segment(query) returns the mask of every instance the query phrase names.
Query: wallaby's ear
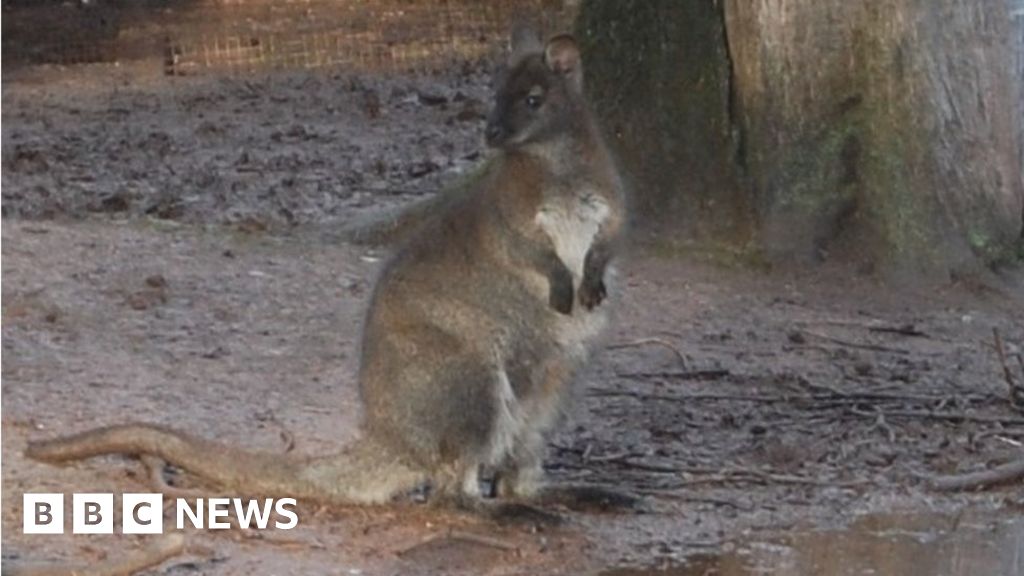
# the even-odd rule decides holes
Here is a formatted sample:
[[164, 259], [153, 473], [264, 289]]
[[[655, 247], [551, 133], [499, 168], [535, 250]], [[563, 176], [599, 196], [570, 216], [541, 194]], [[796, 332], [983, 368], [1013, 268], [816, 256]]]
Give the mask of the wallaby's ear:
[[511, 55], [510, 58], [510, 65], [516, 64], [523, 58], [532, 54], [537, 54], [543, 52], [543, 46], [539, 34], [535, 28], [528, 23], [520, 21], [513, 26], [510, 42]]
[[549, 68], [554, 72], [568, 77], [576, 87], [582, 87], [582, 73], [581, 58], [579, 48], [573, 37], [567, 34], [563, 34], [554, 37], [549, 41], [544, 51], [545, 61]]

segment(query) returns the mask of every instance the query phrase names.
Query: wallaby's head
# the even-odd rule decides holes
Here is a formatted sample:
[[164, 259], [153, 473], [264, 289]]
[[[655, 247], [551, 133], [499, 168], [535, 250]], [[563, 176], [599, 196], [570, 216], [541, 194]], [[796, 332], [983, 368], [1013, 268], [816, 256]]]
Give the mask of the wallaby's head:
[[494, 107], [488, 119], [486, 137], [489, 146], [508, 149], [541, 142], [559, 136], [572, 127], [582, 113], [582, 72], [579, 48], [571, 35], [554, 36], [546, 45], [542, 44], [536, 32], [527, 27], [517, 27], [512, 34], [512, 52], [508, 67], [500, 76]]

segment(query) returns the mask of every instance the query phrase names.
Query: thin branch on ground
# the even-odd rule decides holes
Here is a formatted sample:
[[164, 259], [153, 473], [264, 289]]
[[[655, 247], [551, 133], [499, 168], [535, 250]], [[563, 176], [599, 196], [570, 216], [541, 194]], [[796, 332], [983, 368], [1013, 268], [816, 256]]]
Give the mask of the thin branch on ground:
[[[1003, 372], [1003, 376], [1008, 388], [1010, 403], [1016, 410], [1024, 410], [1024, 383], [1020, 384], [1016, 382], [1006, 356], [1003, 340], [998, 328], [993, 327], [993, 333], [995, 348]], [[1018, 355], [1018, 361], [1020, 361], [1020, 356]]]
[[913, 324], [908, 323], [897, 326], [868, 326], [868, 330], [873, 332], [894, 334], [913, 337], [928, 337], [927, 334], [919, 329]]
[[810, 485], [815, 486], [842, 487], [853, 487], [868, 484], [868, 480], [840, 481], [814, 478], [769, 472], [755, 469], [738, 467], [723, 468], [679, 466], [644, 462], [632, 460], [623, 460], [618, 462], [624, 467], [650, 472], [697, 475], [699, 477], [684, 480], [682, 485], [686, 486], [695, 484], [729, 482], [751, 482]]
[[[958, 422], [970, 422], [992, 424], [997, 424], [1007, 426], [1024, 426], [1024, 418], [1003, 417], [965, 414], [961, 412], [929, 412], [902, 410], [887, 410], [883, 412], [886, 418], [914, 418], [938, 420]], [[867, 413], [871, 418], [876, 416], [872, 413]], [[854, 415], [862, 416], [863, 415], [854, 413]]]
[[643, 338], [627, 342], [612, 344], [606, 347], [611, 350], [639, 347], [647, 345], [656, 345], [661, 346], [669, 350], [675, 355], [683, 369], [687, 370], [687, 362], [683, 354], [678, 347], [666, 340], [661, 338], [652, 337], [650, 338]]
[[726, 369], [699, 369], [695, 370], [673, 371], [641, 372], [617, 373], [615, 377], [642, 380], [657, 378], [665, 378], [687, 380], [713, 380], [723, 378], [728, 376], [732, 373]]
[[[922, 395], [876, 392], [837, 392], [787, 395], [783, 394], [774, 395], [764, 394], [682, 393], [669, 395], [639, 392], [628, 390], [615, 390], [600, 388], [590, 390], [589, 395], [596, 397], [629, 397], [641, 400], [656, 400], [676, 402], [703, 401], [731, 401], [761, 403], [786, 403], [806, 401], [816, 403], [862, 403], [874, 401], [883, 402], [928, 403], [941, 402], [949, 397], [945, 395]], [[982, 401], [984, 397], [973, 395], [959, 396], [968, 401]]]
[[865, 350], [903, 355], [909, 355], [909, 351], [904, 349], [872, 344], [859, 343], [833, 337], [828, 335], [805, 329], [800, 332], [831, 343], [846, 347]]
[[933, 489], [940, 491], [958, 491], [977, 490], [1014, 481], [1024, 480], [1024, 457], [993, 468], [988, 470], [970, 473], [944, 476], [937, 476], [928, 478], [929, 483]]
[[647, 496], [690, 503], [707, 504], [718, 506], [726, 506], [734, 508], [741, 511], [751, 511], [755, 508], [749, 504], [740, 503], [729, 499], [704, 496], [697, 496], [676, 490], [656, 489], [637, 489], [636, 493]]
[[448, 530], [448, 537], [452, 539], [478, 544], [485, 546], [508, 551], [518, 551], [519, 547], [513, 543], [492, 537], [470, 532], [453, 529]]
[[886, 420], [884, 412], [876, 407], [875, 412], [870, 412], [861, 410], [854, 406], [852, 412], [860, 416], [871, 417], [875, 417], [875, 422], [869, 430], [869, 432], [876, 430], [881, 430], [885, 435], [890, 445], [896, 443], [896, 433]]
[[505, 551], [518, 552], [519, 547], [513, 543], [492, 537], [456, 529], [449, 528], [443, 532], [429, 535], [413, 544], [394, 553], [400, 557], [404, 556], [416, 549], [435, 542], [456, 540], [480, 545]]
[[725, 469], [720, 472], [701, 477], [686, 479], [681, 483], [679, 487], [711, 483], [751, 483], [774, 484], [789, 484], [821, 487], [850, 488], [863, 486], [871, 482], [867, 480], [851, 480], [847, 481], [823, 479], [767, 472], [754, 469], [742, 468]]

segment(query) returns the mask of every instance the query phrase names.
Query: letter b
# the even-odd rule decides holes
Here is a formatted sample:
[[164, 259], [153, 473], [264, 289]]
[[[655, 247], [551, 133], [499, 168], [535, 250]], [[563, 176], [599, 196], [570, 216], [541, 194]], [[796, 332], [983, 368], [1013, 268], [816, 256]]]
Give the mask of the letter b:
[[47, 493], [25, 493], [23, 497], [23, 533], [28, 534], [62, 534], [64, 529], [63, 514], [63, 494]]
[[73, 494], [73, 534], [113, 534], [114, 501], [113, 494]]

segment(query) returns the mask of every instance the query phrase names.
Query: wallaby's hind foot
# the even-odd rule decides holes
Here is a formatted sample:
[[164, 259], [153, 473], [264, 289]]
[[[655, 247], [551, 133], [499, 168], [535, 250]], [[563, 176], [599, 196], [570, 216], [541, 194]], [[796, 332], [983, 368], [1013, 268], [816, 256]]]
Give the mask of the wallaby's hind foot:
[[561, 525], [565, 520], [560, 514], [546, 510], [533, 503], [520, 500], [503, 500], [499, 498], [484, 498], [462, 493], [445, 493], [432, 496], [429, 501], [432, 506], [443, 508], [459, 510], [494, 522], [501, 525], [527, 525], [543, 527], [549, 527]]

